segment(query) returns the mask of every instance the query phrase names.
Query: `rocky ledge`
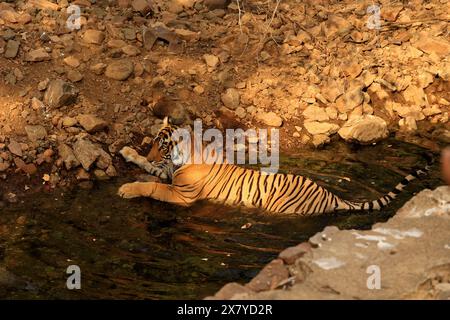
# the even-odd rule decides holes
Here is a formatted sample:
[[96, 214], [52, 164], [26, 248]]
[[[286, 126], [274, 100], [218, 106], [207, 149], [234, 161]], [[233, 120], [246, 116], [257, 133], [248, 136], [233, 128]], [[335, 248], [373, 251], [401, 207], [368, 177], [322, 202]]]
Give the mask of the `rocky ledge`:
[[234, 283], [227, 284], [210, 299], [450, 299], [450, 186], [441, 186], [434, 190], [423, 190], [404, 205], [388, 222], [375, 224], [369, 231], [351, 230], [340, 230], [332, 226], [326, 228], [312, 237], [309, 241], [287, 249], [280, 253], [279, 257], [271, 262], [253, 279], [245, 285]]

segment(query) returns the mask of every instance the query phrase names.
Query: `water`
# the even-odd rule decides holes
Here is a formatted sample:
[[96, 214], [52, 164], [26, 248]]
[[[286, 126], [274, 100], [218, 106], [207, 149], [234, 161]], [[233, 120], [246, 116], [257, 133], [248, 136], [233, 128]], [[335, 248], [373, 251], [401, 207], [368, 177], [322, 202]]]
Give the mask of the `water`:
[[[0, 298], [40, 298], [84, 299], [103, 298], [126, 299], [184, 299], [203, 298], [216, 292], [223, 284], [234, 281], [245, 283], [284, 248], [304, 241], [328, 225], [335, 225], [341, 228], [353, 228], [366, 229], [376, 222], [386, 221], [416, 191], [441, 185], [437, 164], [427, 179], [413, 183], [398, 201], [382, 212], [368, 213], [346, 213], [308, 218], [270, 215], [242, 208], [233, 208], [202, 202], [187, 209], [147, 199], [124, 200], [115, 195], [120, 184], [134, 179], [97, 183], [92, 190], [75, 189], [31, 193], [17, 203], [0, 206]], [[419, 147], [394, 140], [388, 140], [376, 146], [360, 147], [356, 149], [340, 142], [322, 151], [307, 151], [281, 159], [281, 171], [306, 175], [345, 198], [354, 200], [373, 199], [390, 190], [412, 166], [424, 164]], [[82, 274], [82, 290], [66, 290], [66, 268], [73, 264], [80, 266]], [[249, 222], [252, 226], [248, 229], [240, 228]]]

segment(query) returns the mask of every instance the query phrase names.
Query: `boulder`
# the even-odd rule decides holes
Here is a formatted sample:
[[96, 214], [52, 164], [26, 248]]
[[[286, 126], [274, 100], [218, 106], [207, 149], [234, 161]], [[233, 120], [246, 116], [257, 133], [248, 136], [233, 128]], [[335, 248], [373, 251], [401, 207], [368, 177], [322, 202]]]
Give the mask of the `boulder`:
[[345, 141], [350, 142], [357, 142], [361, 144], [370, 144], [386, 138], [389, 134], [386, 121], [379, 117], [371, 115], [365, 115], [353, 118], [347, 121], [344, 125], [338, 132], [338, 133]]

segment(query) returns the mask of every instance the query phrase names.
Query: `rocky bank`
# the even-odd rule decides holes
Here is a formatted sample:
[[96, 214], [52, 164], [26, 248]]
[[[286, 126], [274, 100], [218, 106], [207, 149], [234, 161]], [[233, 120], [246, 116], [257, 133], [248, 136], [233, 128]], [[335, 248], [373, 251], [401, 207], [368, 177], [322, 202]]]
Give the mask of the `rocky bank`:
[[[278, 258], [269, 263], [258, 275], [245, 285], [234, 283], [226, 284], [212, 299], [450, 299], [450, 187], [442, 186], [432, 190], [423, 190], [404, 205], [393, 218], [384, 223], [375, 224], [370, 231], [352, 230], [341, 230], [331, 226], [318, 233], [308, 241], [282, 251]], [[379, 287], [373, 277], [376, 272], [379, 276]]]
[[[149, 0], [0, 1], [0, 171], [1, 180], [15, 174], [33, 177], [51, 187], [96, 179], [107, 179], [123, 173], [117, 152], [126, 144], [145, 151], [145, 142], [159, 129], [162, 117], [169, 115], [177, 125], [187, 123], [196, 118], [202, 119], [205, 126], [223, 128], [279, 128], [283, 149], [292, 152], [299, 148], [320, 147], [336, 139], [369, 144], [393, 134], [436, 150], [450, 140], [448, 121], [450, 105], [449, 87], [450, 63], [449, 23], [450, 2], [446, 0], [379, 1], [380, 14], [379, 29], [368, 28], [374, 14], [367, 11], [374, 1], [299, 1]], [[79, 27], [73, 27], [74, 18], [68, 9], [71, 4], [80, 9]]]

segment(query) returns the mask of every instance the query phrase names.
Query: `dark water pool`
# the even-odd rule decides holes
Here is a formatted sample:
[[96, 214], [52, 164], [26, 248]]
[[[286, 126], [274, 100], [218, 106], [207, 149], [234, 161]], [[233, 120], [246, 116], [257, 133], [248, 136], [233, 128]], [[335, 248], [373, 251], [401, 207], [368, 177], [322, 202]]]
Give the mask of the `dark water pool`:
[[[149, 299], [201, 298], [213, 294], [225, 283], [234, 281], [245, 283], [284, 248], [304, 241], [328, 225], [335, 225], [341, 228], [369, 228], [373, 223], [386, 220], [416, 191], [442, 184], [438, 177], [437, 164], [429, 178], [415, 183], [391, 206], [382, 212], [345, 214], [307, 218], [295, 217], [279, 217], [239, 208], [232, 208], [202, 202], [190, 208], [182, 208], [146, 199], [123, 200], [115, 195], [119, 185], [125, 181], [98, 182], [91, 190], [76, 189], [69, 191], [62, 191], [33, 193], [14, 204], [4, 204], [0, 209], [0, 298], [47, 298], [76, 299], [80, 298]], [[391, 189], [412, 166], [424, 164], [419, 147], [394, 140], [389, 140], [377, 145], [352, 149], [347, 145], [338, 143], [325, 150], [302, 153], [281, 159], [282, 171], [305, 175], [310, 177], [348, 199], [372, 199]], [[82, 290], [66, 290], [66, 267], [74, 264], [80, 266], [82, 275]], [[252, 226], [248, 229], [240, 228], [249, 222]]]

